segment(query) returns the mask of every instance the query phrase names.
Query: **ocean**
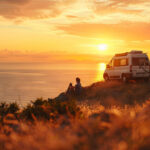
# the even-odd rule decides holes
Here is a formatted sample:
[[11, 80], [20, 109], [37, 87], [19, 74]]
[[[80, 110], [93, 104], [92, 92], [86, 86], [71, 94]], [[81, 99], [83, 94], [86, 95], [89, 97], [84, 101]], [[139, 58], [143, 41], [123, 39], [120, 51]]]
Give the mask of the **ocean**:
[[16, 102], [20, 105], [24, 105], [29, 103], [32, 101], [36, 100], [36, 98], [41, 98], [41, 97], [45, 99], [49, 98], [53, 98], [57, 96], [62, 92], [66, 91], [67, 88], [70, 82], [74, 84], [75, 86], [75, 79], [76, 77], [80, 77], [83, 86], [87, 86], [95, 82], [103, 80], [103, 74], [105, 66], [106, 65], [102, 63], [98, 64], [58, 64], [38, 63], [0, 63], [0, 102], [8, 102], [6, 103]]

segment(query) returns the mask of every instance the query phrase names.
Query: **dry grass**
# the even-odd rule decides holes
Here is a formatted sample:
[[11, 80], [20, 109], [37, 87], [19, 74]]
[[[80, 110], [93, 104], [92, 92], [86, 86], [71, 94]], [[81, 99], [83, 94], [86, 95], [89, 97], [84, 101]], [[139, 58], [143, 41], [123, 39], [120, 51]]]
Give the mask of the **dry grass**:
[[139, 83], [133, 83], [123, 84], [120, 82], [107, 82], [109, 83], [103, 82], [99, 82], [85, 88], [84, 93], [84, 99], [87, 99], [91, 101], [94, 100], [98, 101], [103, 105], [107, 107], [108, 106], [116, 105], [118, 106], [133, 105], [137, 104], [141, 104], [150, 98], [150, 84], [144, 83], [143, 82]]
[[[18, 149], [27, 150], [98, 150], [146, 150], [150, 149], [150, 101], [148, 100], [149, 96], [149, 85], [145, 84], [137, 84], [123, 85], [120, 83], [97, 83], [85, 89], [82, 98], [85, 100], [78, 102], [76, 105], [75, 101], [60, 101], [56, 103], [53, 101], [47, 101], [39, 100], [34, 102], [30, 107], [26, 107], [23, 111], [19, 111], [15, 105], [5, 107], [5, 111], [1, 111], [0, 116], [1, 116], [0, 139], [0, 150], [14, 150]], [[115, 100], [104, 102], [108, 97]], [[128, 97], [135, 102], [129, 103]], [[5, 112], [5, 116], [1, 114]], [[29, 115], [28, 117], [23, 116], [25, 115]], [[27, 112], [22, 115], [26, 110]], [[147, 94], [142, 96], [142, 94]], [[107, 90], [108, 96], [106, 93]]]

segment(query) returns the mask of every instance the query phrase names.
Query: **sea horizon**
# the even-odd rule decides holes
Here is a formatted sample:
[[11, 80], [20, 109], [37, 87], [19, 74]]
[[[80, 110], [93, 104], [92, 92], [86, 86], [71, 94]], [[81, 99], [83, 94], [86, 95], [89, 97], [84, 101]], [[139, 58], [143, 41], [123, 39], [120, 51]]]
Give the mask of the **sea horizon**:
[[87, 86], [90, 85], [95, 82], [102, 81], [103, 79], [104, 63], [92, 64], [62, 64], [40, 63], [0, 63], [0, 102], [4, 102], [9, 103], [16, 102], [21, 105], [24, 105], [30, 103], [30, 101], [33, 101], [38, 98], [45, 98], [43, 99], [53, 98], [57, 96], [61, 93], [66, 91], [68, 86], [70, 82], [74, 84], [75, 86], [75, 80], [76, 76], [81, 78], [81, 82], [83, 86]]

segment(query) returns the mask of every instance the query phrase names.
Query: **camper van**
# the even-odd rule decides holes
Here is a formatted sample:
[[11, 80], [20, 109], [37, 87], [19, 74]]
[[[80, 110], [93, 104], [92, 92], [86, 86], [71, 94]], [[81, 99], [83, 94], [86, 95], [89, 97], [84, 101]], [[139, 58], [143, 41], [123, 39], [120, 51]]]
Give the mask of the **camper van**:
[[134, 51], [118, 54], [116, 54], [108, 64], [104, 73], [103, 76], [106, 82], [107, 81], [117, 79], [121, 80], [124, 82], [126, 82], [133, 79], [134, 80], [139, 79], [143, 79], [146, 81], [148, 81], [150, 76], [150, 66], [149, 59], [146, 53], [143, 53], [142, 51], [132, 50]]

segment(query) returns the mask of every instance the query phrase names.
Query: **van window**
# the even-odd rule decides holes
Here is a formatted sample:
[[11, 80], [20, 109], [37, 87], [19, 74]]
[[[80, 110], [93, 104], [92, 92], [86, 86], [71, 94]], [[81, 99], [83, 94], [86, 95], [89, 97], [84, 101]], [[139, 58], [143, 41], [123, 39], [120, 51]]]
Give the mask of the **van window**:
[[127, 66], [128, 64], [128, 59], [121, 59], [120, 62], [120, 66]]
[[139, 58], [133, 57], [132, 60], [132, 65], [135, 66], [140, 66], [147, 65], [148, 66], [149, 65], [149, 61], [148, 58], [145, 57], [141, 58], [143, 57]]
[[124, 59], [115, 59], [114, 62], [114, 66], [116, 67], [123, 66], [127, 66], [128, 64], [128, 59], [126, 58]]
[[112, 60], [111, 60], [108, 65], [111, 67], [112, 67]]
[[117, 67], [120, 66], [120, 59], [115, 59], [113, 63], [113, 66]]

